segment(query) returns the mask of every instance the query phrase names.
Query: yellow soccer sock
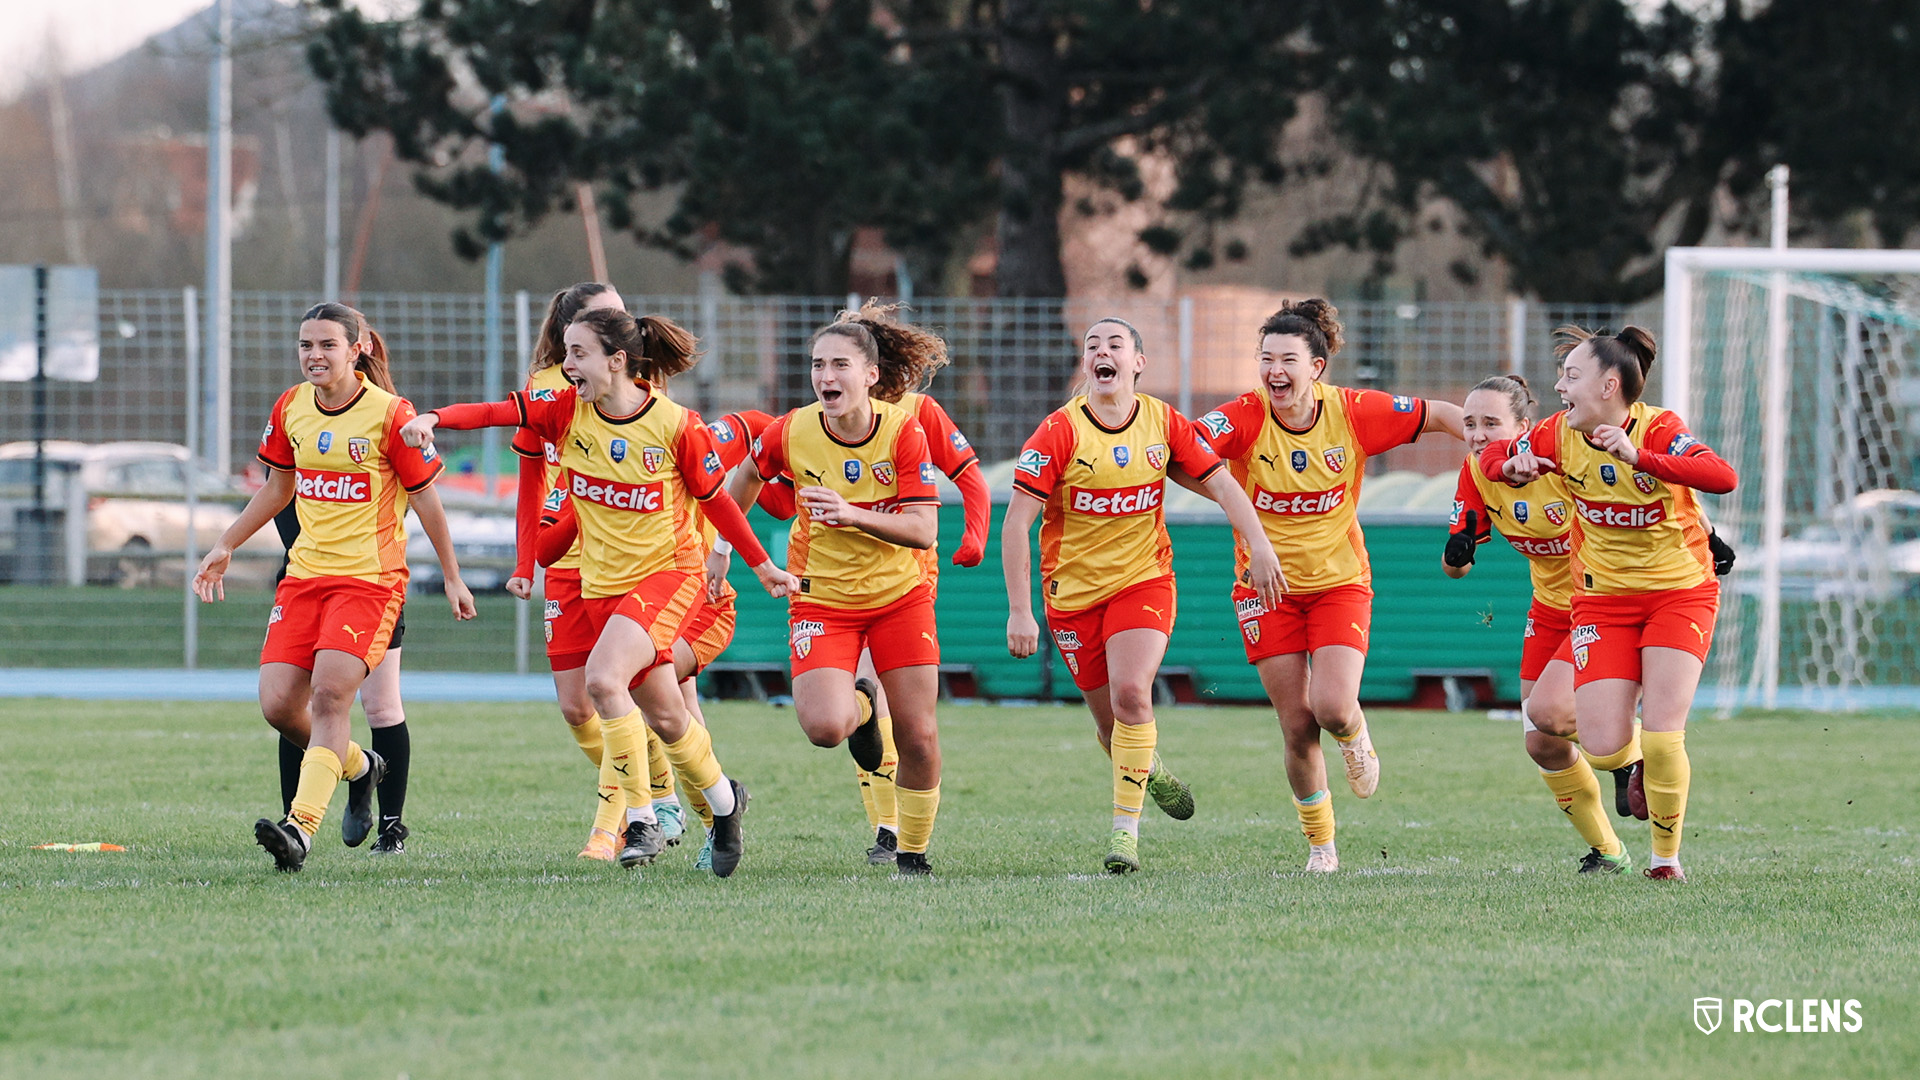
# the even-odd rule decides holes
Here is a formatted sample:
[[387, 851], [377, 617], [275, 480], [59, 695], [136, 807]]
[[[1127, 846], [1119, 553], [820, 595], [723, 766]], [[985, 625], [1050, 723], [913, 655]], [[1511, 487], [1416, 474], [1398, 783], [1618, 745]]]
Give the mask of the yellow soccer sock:
[[1303, 833], [1312, 845], [1319, 846], [1333, 842], [1335, 834], [1335, 821], [1329, 789], [1322, 789], [1303, 800], [1297, 797], [1293, 800], [1301, 825]]
[[1640, 729], [1636, 725], [1626, 745], [1612, 754], [1596, 756], [1582, 748], [1581, 752], [1587, 761], [1594, 769], [1611, 771], [1627, 767], [1642, 760], [1642, 742]]
[[648, 778], [650, 799], [655, 802], [675, 796], [674, 770], [666, 755], [664, 744], [659, 735], [648, 727], [646, 733], [648, 760]]
[[1623, 848], [1603, 809], [1601, 789], [1594, 770], [1584, 759], [1576, 758], [1575, 764], [1563, 770], [1551, 772], [1541, 771], [1542, 779], [1554, 795], [1561, 811], [1567, 815], [1578, 833], [1589, 846], [1609, 856], [1620, 854]]
[[642, 748], [637, 729], [643, 723], [639, 711], [634, 710], [618, 718], [603, 718], [601, 727], [604, 743], [603, 757], [600, 767], [594, 828], [617, 834], [623, 831], [627, 804], [648, 798], [643, 779]]
[[856, 776], [863, 807], [869, 822], [869, 829], [877, 829], [879, 822], [876, 803], [872, 785], [872, 774], [860, 769], [856, 765]]
[[342, 771], [339, 757], [325, 747], [311, 746], [304, 753], [300, 770], [299, 782], [292, 803], [288, 820], [309, 837], [316, 833], [325, 816], [328, 803], [341, 780]]
[[693, 786], [687, 779], [676, 770], [676, 774], [685, 786], [687, 790], [685, 800], [687, 804], [699, 818], [705, 827], [710, 829], [713, 824], [713, 814], [710, 806], [698, 788]]
[[575, 739], [581, 750], [597, 768], [601, 763], [603, 755], [603, 744], [602, 722], [597, 714], [591, 716], [581, 725], [568, 725], [569, 732]]
[[1685, 812], [1690, 786], [1690, 761], [1684, 745], [1685, 731], [1647, 732], [1644, 736], [1644, 785], [1652, 835], [1652, 852], [1657, 859], [1676, 859], [1681, 844]]
[[940, 789], [938, 783], [931, 789], [925, 791], [896, 787], [899, 813], [898, 850], [904, 853], [925, 853], [928, 848], [940, 800]]
[[881, 716], [879, 722], [883, 745], [883, 761], [878, 770], [869, 775], [875, 804], [875, 825], [898, 832], [899, 816], [896, 781], [898, 762], [898, 755], [893, 736], [891, 716]]
[[370, 765], [362, 747], [358, 744], [350, 740], [346, 757], [340, 760], [340, 779], [350, 781], [361, 778]]
[[1114, 786], [1114, 827], [1136, 833], [1145, 798], [1145, 784], [1150, 772], [1157, 736], [1156, 724], [1151, 721], [1140, 725], [1115, 723], [1112, 730], [1110, 751]]
[[710, 735], [703, 725], [689, 720], [686, 732], [679, 741], [664, 744], [665, 751], [675, 770], [688, 781], [690, 789], [700, 792], [711, 807], [712, 812], [724, 816], [735, 811], [732, 789], [713, 751]]

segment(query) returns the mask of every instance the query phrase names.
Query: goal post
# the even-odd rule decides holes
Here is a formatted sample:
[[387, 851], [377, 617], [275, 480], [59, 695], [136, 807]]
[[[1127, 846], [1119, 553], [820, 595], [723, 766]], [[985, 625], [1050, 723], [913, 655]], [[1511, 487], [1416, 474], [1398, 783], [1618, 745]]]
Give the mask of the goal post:
[[1741, 489], [1727, 496], [1703, 496], [1710, 521], [1740, 549], [1741, 559], [1724, 585], [1715, 649], [1702, 683], [1701, 704], [1720, 708], [1792, 706], [1825, 710], [1920, 705], [1920, 655], [1920, 499], [1915, 468], [1920, 448], [1920, 251], [1832, 249], [1672, 248], [1666, 254], [1660, 398], [1741, 472]]

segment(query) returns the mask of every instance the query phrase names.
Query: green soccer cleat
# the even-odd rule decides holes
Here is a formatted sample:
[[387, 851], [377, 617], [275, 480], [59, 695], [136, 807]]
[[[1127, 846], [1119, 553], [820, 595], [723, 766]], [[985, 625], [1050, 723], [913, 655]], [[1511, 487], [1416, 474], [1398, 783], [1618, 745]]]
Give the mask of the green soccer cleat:
[[1168, 816], [1176, 820], [1188, 820], [1195, 814], [1195, 804], [1191, 789], [1165, 766], [1159, 755], [1155, 750], [1146, 784], [1146, 790], [1160, 809]]
[[713, 851], [714, 845], [712, 829], [707, 829], [705, 841], [698, 854], [692, 869], [697, 872], [705, 872], [713, 870]]
[[1581, 859], [1577, 874], [1593, 874], [1617, 875], [1630, 871], [1633, 866], [1630, 856], [1623, 848], [1620, 854], [1609, 856], [1596, 849], [1592, 849]]
[[1138, 856], [1138, 840], [1135, 835], [1123, 829], [1114, 829], [1111, 835], [1109, 850], [1104, 860], [1104, 868], [1111, 874], [1123, 874], [1138, 871], [1141, 865]]
[[654, 806], [657, 820], [661, 828], [666, 847], [678, 846], [685, 831], [685, 811], [681, 804], [675, 803], [661, 803]]

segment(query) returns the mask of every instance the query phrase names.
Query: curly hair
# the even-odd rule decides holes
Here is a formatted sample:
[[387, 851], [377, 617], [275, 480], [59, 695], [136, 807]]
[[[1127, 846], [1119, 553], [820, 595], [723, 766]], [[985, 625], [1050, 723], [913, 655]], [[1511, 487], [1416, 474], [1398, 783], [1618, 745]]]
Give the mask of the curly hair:
[[1262, 323], [1259, 332], [1259, 339], [1275, 334], [1301, 336], [1306, 340], [1311, 356], [1329, 360], [1344, 345], [1344, 329], [1334, 305], [1325, 299], [1312, 298], [1285, 303]]
[[880, 373], [869, 395], [890, 402], [896, 402], [907, 393], [923, 389], [938, 370], [950, 362], [946, 341], [931, 331], [900, 321], [895, 314], [905, 308], [903, 304], [883, 304], [870, 299], [857, 310], [842, 311], [833, 322], [817, 331], [811, 338], [809, 348], [827, 335], [839, 335], [853, 341]]
[[698, 338], [669, 319], [652, 315], [636, 318], [624, 310], [609, 308], [593, 308], [580, 311], [573, 319], [573, 325], [585, 325], [594, 331], [607, 356], [624, 351], [627, 358], [626, 369], [629, 376], [643, 378], [657, 385], [692, 368], [698, 362]]

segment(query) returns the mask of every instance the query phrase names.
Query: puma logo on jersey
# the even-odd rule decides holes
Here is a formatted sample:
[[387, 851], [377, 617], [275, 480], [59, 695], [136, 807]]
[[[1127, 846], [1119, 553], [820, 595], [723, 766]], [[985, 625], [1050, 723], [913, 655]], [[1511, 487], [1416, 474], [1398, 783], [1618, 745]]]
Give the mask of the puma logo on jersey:
[[591, 457], [594, 449], [593, 441], [579, 434], [573, 434], [570, 439], [572, 446], [586, 456]]
[[365, 631], [360, 631], [356, 632], [351, 626], [343, 623], [341, 629], [349, 635], [356, 644], [357, 644], [360, 637], [364, 636]]
[[1164, 612], [1149, 605], [1141, 604], [1143, 611], [1151, 613], [1158, 619], [1165, 620], [1165, 616]]
[[1096, 470], [1097, 459], [1093, 460], [1084, 459], [1075, 457], [1075, 462], [1086, 467], [1090, 471]]
[[1697, 635], [1702, 645], [1707, 644], [1709, 635], [1708, 631], [1703, 630], [1697, 623], [1690, 621], [1689, 626]]
[[818, 485], [825, 486], [826, 482], [822, 474], [818, 472], [803, 469], [802, 471], [805, 476], [813, 481]]

